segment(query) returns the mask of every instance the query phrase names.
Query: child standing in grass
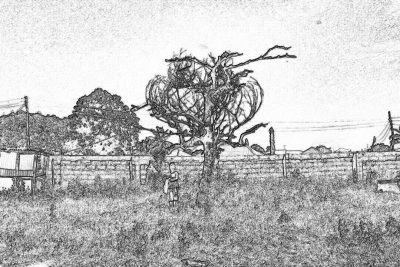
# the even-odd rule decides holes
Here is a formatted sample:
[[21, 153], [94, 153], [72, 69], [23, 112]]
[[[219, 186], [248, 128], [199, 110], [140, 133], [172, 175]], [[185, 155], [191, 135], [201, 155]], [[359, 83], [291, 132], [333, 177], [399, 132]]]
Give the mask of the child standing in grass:
[[169, 200], [169, 205], [171, 206], [175, 206], [179, 199], [179, 182], [178, 184], [179, 175], [177, 171], [176, 172], [176, 167], [174, 162], [171, 162], [169, 165], [170, 174], [168, 178], [166, 180], [164, 186], [164, 193], [169, 195], [168, 196]]

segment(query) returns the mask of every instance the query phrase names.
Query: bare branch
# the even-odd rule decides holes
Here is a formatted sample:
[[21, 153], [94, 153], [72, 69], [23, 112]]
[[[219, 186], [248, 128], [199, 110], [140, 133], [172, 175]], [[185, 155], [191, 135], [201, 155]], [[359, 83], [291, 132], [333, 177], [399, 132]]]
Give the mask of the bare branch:
[[249, 59], [249, 60], [236, 64], [234, 64], [228, 67], [230, 69], [231, 69], [244, 66], [257, 61], [266, 60], [270, 60], [284, 58], [298, 58], [294, 55], [293, 55], [286, 53], [282, 55], [270, 56], [269, 57], [270, 52], [271, 52], [278, 49], [287, 50], [291, 49], [291, 47], [287, 47], [278, 45], [275, 45], [275, 46], [268, 49], [265, 53], [258, 57], [253, 59]]
[[209, 53], [209, 58], [210, 58], [212, 63], [215, 64], [216, 62], [216, 58], [211, 54], [213, 53]]
[[173, 144], [168, 147], [167, 150], [170, 152], [176, 149], [180, 148], [184, 150], [187, 150], [196, 146], [197, 145], [195, 144], [200, 145], [200, 143], [202, 143], [200, 138], [196, 137], [191, 137], [190, 139], [182, 142]]
[[226, 61], [235, 57], [238, 57], [243, 55], [243, 53], [233, 52], [228, 51], [224, 51], [218, 58], [218, 61]]
[[244, 69], [244, 70], [234, 74], [233, 77], [234, 78], [238, 78], [247, 77], [248, 75], [249, 74], [254, 72], [254, 71], [246, 69]]
[[147, 102], [145, 102], [138, 106], [136, 105], [131, 105], [131, 111], [135, 112], [143, 108], [148, 106]]
[[200, 65], [209, 69], [212, 69], [212, 66], [211, 66], [207, 63], [200, 60], [195, 57], [191, 56], [185, 56], [183, 57], [174, 57], [170, 59], [165, 59], [165, 62], [170, 63], [187, 62], [194, 62]]
[[260, 123], [250, 128], [241, 134], [239, 139], [239, 143], [243, 144], [243, 138], [248, 135], [254, 133], [260, 128], [263, 127], [265, 127], [269, 124], [267, 123]]
[[[147, 128], [139, 125], [135, 126], [137, 125], [131, 127], [136, 128], [139, 130], [147, 131], [152, 133], [155, 134], [159, 134], [176, 135], [180, 135], [185, 133], [183, 132], [173, 132], [170, 130], [166, 130], [161, 132], [153, 129]], [[93, 113], [95, 114], [90, 114], [90, 117], [94, 118], [103, 119], [107, 119], [109, 118], [105, 116], [100, 114], [97, 114]], [[114, 118], [123, 121], [127, 121], [127, 118], [120, 117], [116, 117]], [[86, 115], [86, 113], [79, 112], [75, 113], [81, 115]], [[102, 109], [98, 109], [96, 110], [100, 110]], [[92, 108], [95, 109], [97, 108]]]

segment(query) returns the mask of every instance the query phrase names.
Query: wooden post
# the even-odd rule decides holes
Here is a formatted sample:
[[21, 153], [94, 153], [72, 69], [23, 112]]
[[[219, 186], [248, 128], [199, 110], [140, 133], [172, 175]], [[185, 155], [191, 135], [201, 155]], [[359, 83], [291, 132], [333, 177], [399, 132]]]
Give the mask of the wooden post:
[[362, 159], [361, 161], [361, 180], [365, 181], [366, 183], [366, 179], [364, 179], [364, 163]]
[[146, 170], [148, 165], [146, 164], [142, 164], [142, 162], [139, 166], [140, 184], [143, 185], [147, 183], [148, 182], [147, 179], [147, 172]]
[[31, 180], [31, 196], [34, 196], [36, 191], [36, 181], [37, 177], [36, 179], [37, 163], [37, 156], [35, 153], [33, 163], [33, 172]]
[[131, 157], [128, 163], [129, 165], [129, 181], [131, 182], [133, 179], [132, 168], [133, 170], [132, 165], [132, 157]]
[[358, 181], [358, 160], [357, 153], [353, 153], [352, 162], [352, 178], [354, 183], [357, 183]]
[[46, 164], [45, 166], [44, 173], [46, 176], [47, 178], [47, 174], [49, 169], [50, 160], [49, 156], [45, 156], [44, 159], [45, 157], [45, 164]]
[[391, 113], [392, 112], [388, 111], [388, 118], [391, 132], [390, 141], [390, 147], [393, 152], [394, 149], [394, 132], [393, 123], [391, 115]]
[[29, 150], [30, 148], [30, 131], [29, 114], [29, 107], [28, 96], [24, 96], [24, 102], [26, 113], [26, 149]]
[[20, 157], [20, 153], [17, 152], [16, 158], [15, 175], [14, 181], [15, 183], [16, 188], [19, 190], [22, 188], [20, 188], [21, 186], [21, 178], [19, 176]]
[[142, 177], [145, 175], [143, 175], [145, 167], [145, 165], [141, 164], [139, 164], [139, 177], [140, 183], [142, 186], [145, 182], [144, 183], [145, 178]]
[[54, 159], [52, 159], [51, 162], [51, 182], [53, 188], [55, 184], [55, 180], [54, 165]]
[[287, 155], [285, 150], [285, 154], [284, 154], [282, 159], [283, 173], [283, 177], [286, 178], [287, 178], [287, 170], [286, 161]]
[[62, 156], [63, 157], [62, 153], [63, 153], [61, 148], [60, 153], [60, 169], [59, 174], [60, 172], [59, 184], [60, 186], [63, 182], [62, 171], [62, 158], [63, 160]]
[[270, 127], [269, 131], [269, 135], [270, 149], [270, 155], [275, 155], [276, 148], [275, 147], [275, 136], [273, 127]]

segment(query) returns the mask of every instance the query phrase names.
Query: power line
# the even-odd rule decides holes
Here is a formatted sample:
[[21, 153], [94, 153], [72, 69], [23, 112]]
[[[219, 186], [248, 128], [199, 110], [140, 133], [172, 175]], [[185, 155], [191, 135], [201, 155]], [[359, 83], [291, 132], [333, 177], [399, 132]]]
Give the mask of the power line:
[[376, 138], [376, 143], [381, 143], [385, 141], [387, 137], [390, 133], [390, 129], [387, 129], [384, 133], [383, 135], [378, 138]]
[[[273, 125], [279, 124], [275, 128], [280, 132], [302, 132], [325, 131], [337, 131], [361, 129], [377, 127], [383, 125], [384, 127], [377, 137], [378, 140], [384, 140], [388, 135], [390, 129], [388, 122], [376, 119], [377, 120], [346, 120], [324, 121], [278, 121], [270, 123]], [[398, 122], [400, 121], [400, 117], [394, 117], [394, 121]], [[283, 126], [282, 124], [292, 124], [295, 126]], [[296, 128], [296, 124], [300, 124]], [[280, 123], [282, 127], [279, 126]]]
[[19, 98], [15, 99], [3, 100], [0, 100], [0, 104], [3, 103], [10, 103], [19, 101], [23, 102], [24, 100], [24, 98]]
[[[363, 120], [342, 120], [322, 121], [272, 121], [272, 123], [279, 124], [323, 124], [342, 123], [368, 123], [385, 122], [387, 122], [381, 119], [367, 119]], [[400, 119], [400, 117], [395, 117], [396, 119]]]
[[388, 129], [383, 137], [378, 141], [377, 142], [377, 143], [381, 143], [385, 141], [387, 138], [388, 136], [389, 138], [390, 133], [390, 129]]
[[24, 103], [24, 99], [22, 98], [17, 98], [19, 99], [2, 100], [0, 102], [0, 109], [9, 109], [19, 107], [23, 107]]
[[368, 128], [373, 128], [377, 126], [375, 125], [365, 125], [367, 126], [348, 127], [321, 128], [314, 129], [306, 128], [277, 128], [277, 131], [282, 132], [308, 132], [329, 131], [333, 131], [354, 130]]
[[376, 143], [383, 143], [387, 138], [390, 134], [390, 131], [387, 131], [387, 132], [382, 138], [378, 139], [376, 139]]
[[[377, 120], [363, 120], [365, 121], [357, 120], [348, 120], [326, 121], [300, 121], [296, 122], [284, 121], [277, 121], [270, 124], [281, 123], [293, 123], [291, 124], [298, 123], [327, 123], [342, 122], [342, 124], [330, 125], [311, 126], [297, 127], [275, 127], [281, 132], [296, 132], [319, 131], [344, 130], [349, 130], [376, 127], [387, 123], [387, 121]], [[108, 111], [112, 113], [124, 113], [127, 111], [118, 110], [114, 110], [98, 108], [94, 107], [84, 106], [82, 107], [90, 110], [103, 111]], [[103, 117], [101, 114], [91, 114], [88, 116]], [[147, 130], [146, 128], [141, 130]], [[352, 124], [349, 122], [354, 122]], [[136, 128], [140, 128], [140, 126]]]
[[386, 131], [388, 131], [390, 126], [389, 127], [389, 123], [387, 123], [383, 130], [380, 132], [376, 138], [379, 139], [384, 135], [386, 134]]
[[23, 107], [23, 104], [19, 104], [21, 105], [14, 105], [0, 106], [0, 109], [4, 110], [9, 109], [20, 107]]
[[301, 130], [324, 129], [346, 128], [355, 128], [374, 127], [384, 125], [383, 121], [382, 123], [374, 123], [356, 124], [352, 124], [332, 125], [318, 126], [314, 126], [290, 127], [276, 127], [277, 129], [292, 130]]

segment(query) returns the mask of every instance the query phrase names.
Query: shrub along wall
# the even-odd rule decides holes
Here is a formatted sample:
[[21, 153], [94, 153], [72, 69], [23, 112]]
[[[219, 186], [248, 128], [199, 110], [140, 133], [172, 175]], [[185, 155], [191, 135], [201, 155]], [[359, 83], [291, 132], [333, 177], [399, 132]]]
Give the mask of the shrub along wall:
[[[219, 167], [222, 172], [231, 172], [241, 179], [268, 179], [268, 177], [286, 177], [292, 175], [314, 178], [322, 177], [336, 179], [346, 179], [353, 178], [359, 181], [382, 179], [393, 179], [400, 171], [400, 152], [359, 152], [355, 153], [343, 153], [296, 155], [292, 154], [264, 156], [241, 156], [220, 158]], [[151, 157], [146, 156], [52, 156], [50, 162], [48, 172], [48, 180], [53, 179], [55, 184], [66, 185], [73, 179], [78, 179], [83, 182], [91, 182], [96, 178], [118, 180], [125, 182], [131, 181], [145, 183], [146, 175]], [[176, 156], [167, 158], [167, 162], [175, 162], [181, 177], [194, 177], [201, 174], [202, 167], [202, 157], [184, 157]]]

